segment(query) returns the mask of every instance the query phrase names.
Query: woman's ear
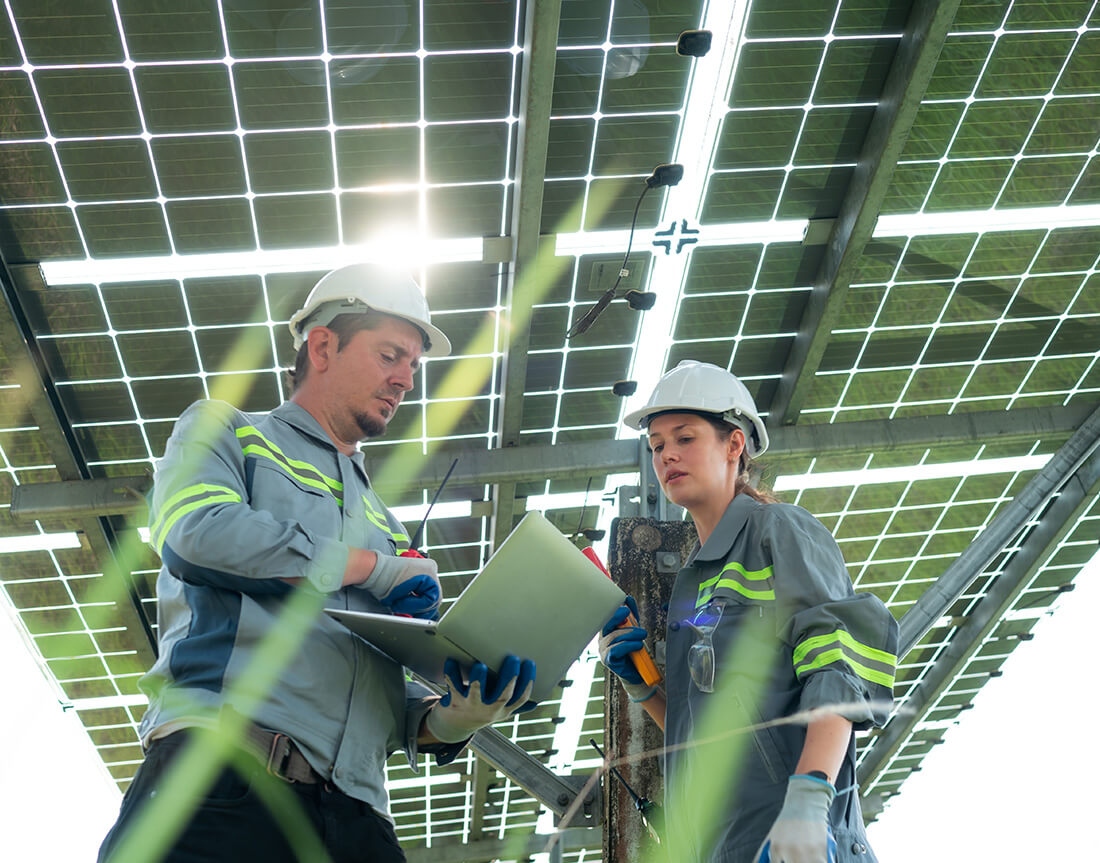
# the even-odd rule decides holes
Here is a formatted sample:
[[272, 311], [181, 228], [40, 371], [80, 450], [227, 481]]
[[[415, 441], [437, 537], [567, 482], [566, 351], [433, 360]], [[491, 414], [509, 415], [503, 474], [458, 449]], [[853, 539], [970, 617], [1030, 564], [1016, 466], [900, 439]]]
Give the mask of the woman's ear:
[[739, 465], [741, 456], [745, 449], [746, 441], [744, 432], [739, 428], [735, 428], [729, 436], [727, 455], [731, 463]]

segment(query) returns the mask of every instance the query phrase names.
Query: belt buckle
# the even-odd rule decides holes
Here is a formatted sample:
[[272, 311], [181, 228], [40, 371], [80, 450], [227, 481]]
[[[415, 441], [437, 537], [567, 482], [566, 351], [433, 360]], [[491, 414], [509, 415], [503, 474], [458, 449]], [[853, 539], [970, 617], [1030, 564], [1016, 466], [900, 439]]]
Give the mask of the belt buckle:
[[297, 781], [287, 776], [285, 770], [292, 753], [292, 741], [287, 735], [276, 732], [272, 740], [265, 767], [269, 773], [289, 783], [293, 783]]

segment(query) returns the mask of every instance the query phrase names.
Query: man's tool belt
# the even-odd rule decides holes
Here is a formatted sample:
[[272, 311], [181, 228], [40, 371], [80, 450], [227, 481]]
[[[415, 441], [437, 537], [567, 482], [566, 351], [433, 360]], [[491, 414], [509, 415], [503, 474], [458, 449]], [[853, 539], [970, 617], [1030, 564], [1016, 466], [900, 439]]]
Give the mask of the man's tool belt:
[[285, 734], [269, 731], [249, 723], [246, 732], [246, 737], [249, 744], [261, 754], [268, 772], [289, 782], [295, 783], [314, 784], [326, 781], [310, 765], [293, 741]]

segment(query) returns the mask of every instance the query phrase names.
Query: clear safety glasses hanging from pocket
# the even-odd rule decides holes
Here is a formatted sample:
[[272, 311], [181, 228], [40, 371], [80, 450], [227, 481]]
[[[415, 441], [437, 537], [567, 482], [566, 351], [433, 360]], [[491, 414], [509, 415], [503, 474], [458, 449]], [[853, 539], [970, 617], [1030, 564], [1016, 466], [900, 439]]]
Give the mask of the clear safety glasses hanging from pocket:
[[688, 667], [692, 681], [701, 692], [713, 694], [715, 679], [715, 651], [713, 641], [713, 635], [720, 622], [725, 606], [725, 599], [713, 600], [699, 610], [687, 624], [694, 632], [696, 640], [688, 650]]

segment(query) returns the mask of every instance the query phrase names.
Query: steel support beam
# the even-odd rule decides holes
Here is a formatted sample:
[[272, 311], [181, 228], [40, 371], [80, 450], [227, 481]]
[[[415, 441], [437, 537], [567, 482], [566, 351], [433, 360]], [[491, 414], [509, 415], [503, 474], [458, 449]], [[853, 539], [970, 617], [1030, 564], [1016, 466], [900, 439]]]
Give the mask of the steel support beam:
[[[19, 397], [25, 399], [27, 411], [37, 426], [58, 474], [63, 481], [84, 483], [92, 478], [16, 289], [12, 271], [0, 254], [0, 292], [4, 296], [0, 308], [0, 346], [11, 367], [12, 375], [19, 386]], [[130, 572], [122, 572], [113, 550], [116, 540], [112, 527], [106, 519], [85, 513], [76, 523], [96, 557], [105, 578], [121, 578], [126, 592], [117, 605], [131, 644], [145, 667], [151, 667], [156, 655], [156, 639]], [[24, 281], [41, 283], [41, 274], [36, 265], [18, 268]]]
[[775, 427], [796, 422], [819, 366], [863, 250], [870, 239], [897, 163], [961, 0], [916, 0], [876, 108], [846, 197], [841, 206], [793, 346], [769, 412], [769, 419]]
[[[497, 431], [499, 448], [519, 448], [522, 422], [523, 396], [526, 386], [531, 312], [537, 299], [533, 265], [538, 251], [543, 205], [543, 192], [561, 7], [561, 0], [529, 0], [526, 10], [523, 63], [519, 112], [516, 177], [511, 224], [512, 264], [509, 270], [502, 332], [508, 340], [502, 363], [502, 394], [498, 404]], [[493, 490], [492, 546], [496, 549], [511, 531], [516, 513], [514, 482], [502, 481]]]
[[[474, 752], [529, 793], [560, 819], [573, 805], [588, 776], [559, 776], [494, 728], [483, 728], [473, 736], [470, 745]], [[567, 827], [594, 827], [599, 825], [602, 813], [600, 782], [596, 782], [586, 793]]]
[[924, 635], [963, 593], [966, 589], [1030, 522], [1039, 516], [1052, 498], [1074, 475], [1085, 461], [1100, 448], [1100, 408], [1097, 408], [1073, 435], [1015, 497], [922, 595], [903, 617], [900, 624], [899, 655], [903, 656], [917, 644]]
[[484, 759], [478, 757], [474, 762], [470, 783], [472, 792], [470, 825], [468, 838], [471, 842], [481, 840], [484, 836], [485, 807], [488, 799], [488, 788], [492, 770]]
[[912, 712], [897, 715], [872, 742], [859, 767], [859, 783], [868, 788], [910, 737], [919, 724], [965, 667], [1082, 516], [1093, 504], [1100, 489], [1100, 450], [1095, 450], [1063, 486], [1058, 496], [1044, 513], [1024, 545], [1017, 551], [987, 592], [979, 601], [920, 683], [905, 700], [904, 704]]
[[145, 513], [147, 503], [144, 496], [152, 487], [152, 477], [148, 475], [72, 480], [53, 483], [24, 484], [13, 488], [11, 503], [12, 518], [30, 520], [42, 518], [75, 517], [82, 518]]
[[[1082, 425], [1097, 406], [1077, 403], [1072, 406], [968, 413], [940, 416], [782, 427], [771, 433], [771, 444], [765, 462], [781, 465], [786, 458], [874, 452], [879, 453], [946, 445], [990, 445], [1066, 437]], [[454, 484], [516, 483], [542, 479], [573, 479], [639, 470], [639, 445], [633, 440], [617, 440], [488, 450], [449, 450], [411, 463], [408, 471], [385, 472], [393, 476], [415, 477], [411, 486], [408, 480], [376, 486], [383, 497], [415, 488], [433, 489], [439, 485], [457, 455], [460, 461], [451, 479]], [[117, 494], [115, 488], [127, 488], [143, 495], [151, 485], [149, 477], [123, 477], [108, 481], [34, 484], [20, 487], [12, 499], [20, 518], [56, 517], [94, 511], [99, 514], [128, 514], [138, 502], [131, 493]]]
[[[879, 453], [946, 445], [990, 445], [1065, 437], [1075, 432], [1097, 405], [1077, 404], [1068, 407], [1028, 408], [1010, 411], [989, 411], [936, 416], [782, 427], [769, 432], [771, 444], [763, 462], [781, 464], [784, 459], [831, 454]], [[409, 465], [409, 470], [389, 472], [392, 476], [415, 477], [416, 488], [432, 489], [438, 487], [456, 455], [460, 461], [451, 479], [452, 484], [517, 483], [543, 479], [581, 479], [613, 473], [629, 473], [639, 470], [639, 447], [634, 440], [603, 441], [495, 449], [448, 450]], [[408, 489], [407, 481], [404, 485], [377, 486], [383, 496]]]
[[[503, 858], [510, 859], [524, 859], [544, 852], [553, 837], [549, 835], [533, 834], [528, 836], [509, 839], [485, 839], [463, 843], [436, 845], [431, 848], [411, 849], [406, 851], [407, 863], [480, 863]], [[557, 834], [556, 844], [565, 852], [599, 848], [601, 843], [601, 832], [593, 828], [569, 828]]]

